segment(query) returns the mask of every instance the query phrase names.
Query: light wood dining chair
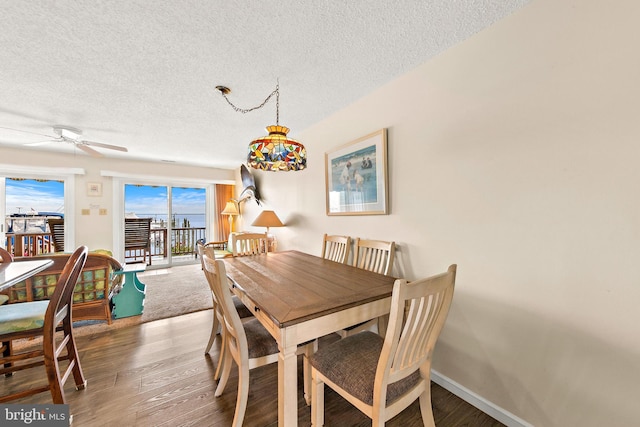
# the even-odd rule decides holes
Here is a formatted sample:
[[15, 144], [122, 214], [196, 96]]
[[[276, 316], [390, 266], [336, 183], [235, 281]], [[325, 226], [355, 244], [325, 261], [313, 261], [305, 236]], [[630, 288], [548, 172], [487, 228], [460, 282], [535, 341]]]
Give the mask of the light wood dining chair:
[[[72, 301], [74, 288], [88, 255], [88, 247], [80, 246], [69, 258], [56, 284], [51, 298], [47, 300], [11, 304], [0, 307], [0, 341], [3, 345], [3, 353], [0, 359], [0, 373], [10, 377], [15, 372], [44, 365], [48, 384], [0, 396], [0, 403], [40, 393], [46, 391], [50, 391], [54, 404], [65, 404], [64, 384], [69, 375], [73, 374], [77, 390], [84, 389], [86, 384], [73, 334], [72, 317]], [[26, 348], [24, 351], [14, 352], [12, 344], [13, 340], [42, 337], [41, 349]], [[61, 373], [60, 361], [67, 360], [65, 372]], [[62, 337], [56, 337], [56, 330], [62, 331]]]
[[[356, 238], [354, 243], [353, 266], [366, 270], [386, 275], [391, 275], [395, 253], [395, 242], [382, 241], [378, 240], [371, 240]], [[377, 330], [378, 318], [338, 331], [337, 332], [342, 338], [367, 330]]]
[[331, 235], [327, 235], [326, 232], [323, 236], [323, 243], [321, 257], [333, 261], [345, 264], [349, 261], [348, 260], [351, 244], [351, 239], [349, 236]]
[[247, 405], [249, 386], [249, 370], [272, 363], [277, 362], [279, 351], [277, 342], [261, 324], [257, 319], [242, 322], [233, 304], [224, 262], [220, 260], [216, 260], [204, 253], [202, 257], [205, 269], [205, 273], [218, 303], [220, 321], [222, 325], [223, 344], [225, 345], [225, 356], [221, 358], [223, 365], [219, 382], [214, 394], [218, 398], [223, 392], [229, 377], [233, 360], [238, 365], [238, 388], [236, 406], [232, 426], [237, 427], [242, 426]]
[[268, 248], [267, 233], [240, 233], [235, 235], [231, 245], [233, 245], [232, 250], [233, 256], [240, 256], [255, 255], [267, 252]]
[[[221, 357], [223, 366], [218, 385], [214, 394], [217, 398], [222, 394], [227, 383], [233, 360], [238, 367], [238, 392], [234, 417], [232, 426], [241, 427], [247, 406], [249, 383], [249, 370], [277, 362], [279, 355], [279, 349], [276, 341], [257, 319], [241, 321], [231, 302], [230, 284], [226, 272], [224, 261], [214, 259], [206, 254], [203, 255], [206, 275], [216, 295], [220, 309], [219, 315], [222, 326], [223, 342], [226, 347], [225, 357]], [[309, 359], [315, 349], [313, 341], [298, 346], [297, 355], [303, 355], [304, 394], [308, 404], [310, 404], [311, 370]]]
[[354, 255], [353, 264], [355, 267], [385, 275], [390, 275], [392, 270], [395, 253], [395, 242], [382, 241], [378, 240], [371, 240], [356, 238], [354, 245]]
[[[389, 327], [384, 338], [370, 331], [361, 332], [322, 347], [311, 357], [312, 373], [312, 426], [318, 427], [324, 425], [324, 385], [326, 384], [370, 418], [373, 426], [379, 427], [419, 399], [422, 419], [425, 426], [435, 427], [431, 403], [430, 384], [430, 373], [433, 350], [446, 319], [453, 296], [456, 272], [456, 265], [451, 265], [447, 272], [425, 279], [409, 282], [399, 279], [395, 281], [392, 295]], [[405, 303], [408, 307], [405, 321]]]
[[[210, 282], [208, 281], [212, 297], [213, 315], [212, 327], [209, 340], [205, 350], [205, 354], [209, 353], [212, 347], [216, 337], [219, 333], [221, 324], [220, 323], [220, 316], [221, 318], [220, 308]], [[205, 270], [203, 255], [207, 254], [210, 258], [214, 259], [218, 257], [217, 253], [218, 249], [217, 244], [211, 245], [204, 244], [201, 242], [197, 242], [197, 252], [200, 257], [202, 269]], [[235, 309], [241, 319], [253, 317], [253, 313], [244, 305], [241, 300], [234, 295], [232, 297]], [[218, 362], [218, 366], [216, 372], [215, 377], [216, 381], [219, 377], [221, 370], [222, 363], [221, 362], [224, 355], [224, 345], [221, 345], [220, 357]]]

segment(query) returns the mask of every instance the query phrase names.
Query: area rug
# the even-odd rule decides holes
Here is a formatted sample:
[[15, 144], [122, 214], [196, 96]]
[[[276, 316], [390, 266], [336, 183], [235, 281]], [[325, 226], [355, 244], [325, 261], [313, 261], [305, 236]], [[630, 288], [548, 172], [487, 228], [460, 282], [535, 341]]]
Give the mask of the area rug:
[[151, 271], [140, 276], [140, 280], [146, 285], [146, 292], [143, 313], [141, 317], [141, 322], [147, 322], [164, 318], [174, 317], [180, 315], [212, 308], [212, 299], [210, 289], [199, 263], [190, 265], [173, 267], [168, 269], [164, 269], [156, 274]]
[[[200, 263], [157, 270], [150, 270], [138, 276], [139, 280], [145, 284], [145, 294], [143, 314], [114, 320], [110, 326], [106, 321], [82, 321], [74, 322], [74, 333], [76, 337], [86, 336], [152, 321], [181, 315], [212, 308], [212, 300], [210, 290]], [[25, 346], [39, 345], [40, 339], [26, 341], [20, 340], [14, 342], [15, 349], [19, 349]]]

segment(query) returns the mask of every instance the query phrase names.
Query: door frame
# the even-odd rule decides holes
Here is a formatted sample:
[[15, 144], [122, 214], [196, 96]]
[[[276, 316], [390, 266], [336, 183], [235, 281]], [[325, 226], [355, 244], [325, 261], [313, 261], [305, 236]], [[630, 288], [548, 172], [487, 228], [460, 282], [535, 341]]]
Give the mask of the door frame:
[[[129, 174], [112, 171], [101, 171], [101, 176], [110, 177], [114, 180], [112, 186], [113, 192], [112, 196], [113, 204], [113, 230], [119, 230], [113, 234], [113, 253], [115, 258], [124, 260], [124, 227], [123, 227], [125, 211], [124, 200], [124, 185], [129, 184], [152, 185], [160, 185], [170, 187], [182, 187], [205, 188], [205, 210], [206, 234], [210, 235], [212, 231], [212, 222], [214, 218], [213, 213], [215, 209], [215, 184], [226, 184], [235, 185], [235, 181], [227, 180], [210, 180], [147, 175]], [[158, 268], [169, 268], [171, 264], [161, 266]], [[154, 268], [153, 264], [150, 268]]]

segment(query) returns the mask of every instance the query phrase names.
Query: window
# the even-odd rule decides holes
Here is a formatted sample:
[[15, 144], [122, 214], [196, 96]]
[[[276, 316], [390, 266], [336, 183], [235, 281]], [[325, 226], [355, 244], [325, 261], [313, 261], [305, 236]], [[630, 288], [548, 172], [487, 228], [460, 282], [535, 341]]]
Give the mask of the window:
[[[64, 238], [66, 246], [71, 248], [75, 244], [74, 221], [74, 208], [75, 176], [84, 174], [84, 170], [75, 168], [47, 168], [25, 167], [10, 165], [0, 165], [0, 230], [0, 245], [7, 247], [9, 242], [6, 236], [10, 225], [13, 231], [26, 225], [24, 220], [20, 225], [15, 219], [19, 216], [14, 217], [14, 222], [12, 227], [10, 214], [50, 213], [46, 216], [63, 216], [66, 224], [70, 224], [64, 229]], [[18, 255], [33, 255], [48, 248], [46, 242], [36, 240], [23, 244]], [[38, 226], [38, 221], [33, 221], [26, 226]], [[14, 240], [10, 243], [15, 244], [15, 236], [11, 236]]]

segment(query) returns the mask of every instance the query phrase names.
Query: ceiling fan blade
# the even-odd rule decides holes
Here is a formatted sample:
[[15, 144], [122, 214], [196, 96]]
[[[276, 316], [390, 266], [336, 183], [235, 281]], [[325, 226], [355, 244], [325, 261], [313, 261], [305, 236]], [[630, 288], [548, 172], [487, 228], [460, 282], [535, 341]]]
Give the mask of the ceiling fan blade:
[[124, 147], [108, 144], [91, 141], [84, 140], [80, 142], [82, 144], [99, 147], [109, 149], [115, 150], [123, 152], [128, 152], [128, 149]]
[[3, 129], [8, 130], [14, 132], [23, 133], [40, 136], [49, 138], [53, 139], [57, 139], [57, 137], [49, 135], [36, 132], [29, 131], [12, 128], [3, 126], [0, 126], [0, 129]]
[[79, 143], [75, 144], [78, 148], [82, 150], [86, 153], [89, 154], [94, 157], [103, 157], [103, 154], [99, 153], [99, 152], [91, 148], [87, 145], [82, 143]]
[[38, 146], [48, 144], [53, 142], [57, 142], [62, 141], [59, 139], [51, 139], [47, 140], [41, 141], [36, 141], [23, 144], [23, 145], [28, 146]]

